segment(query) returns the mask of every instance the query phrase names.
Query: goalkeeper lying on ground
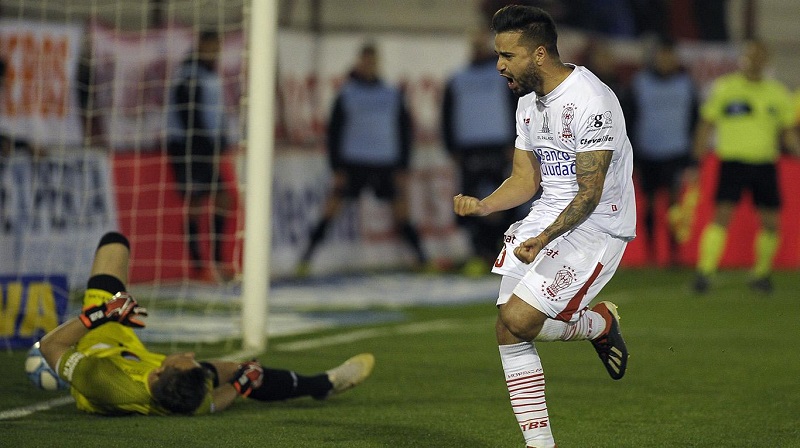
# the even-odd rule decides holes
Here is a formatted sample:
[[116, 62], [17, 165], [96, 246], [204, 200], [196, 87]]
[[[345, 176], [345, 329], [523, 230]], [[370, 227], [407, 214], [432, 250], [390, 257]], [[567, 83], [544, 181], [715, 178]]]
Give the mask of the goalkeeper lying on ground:
[[320, 399], [349, 389], [362, 382], [371, 372], [374, 362], [372, 354], [357, 355], [336, 368], [313, 376], [302, 376], [290, 371], [266, 368], [254, 361], [239, 363], [223, 361], [197, 362], [193, 353], [161, 354], [148, 351], [131, 328], [144, 327], [140, 317], [148, 315], [126, 291], [129, 256], [129, 242], [121, 233], [112, 232], [104, 235], [98, 246], [84, 298], [82, 314], [64, 323], [44, 336], [40, 342], [40, 349], [48, 363], [71, 385], [71, 392], [80, 410], [107, 415], [140, 414], [150, 415], [182, 414], [191, 415], [218, 412], [230, 406], [239, 395], [263, 401], [275, 401], [304, 396]]

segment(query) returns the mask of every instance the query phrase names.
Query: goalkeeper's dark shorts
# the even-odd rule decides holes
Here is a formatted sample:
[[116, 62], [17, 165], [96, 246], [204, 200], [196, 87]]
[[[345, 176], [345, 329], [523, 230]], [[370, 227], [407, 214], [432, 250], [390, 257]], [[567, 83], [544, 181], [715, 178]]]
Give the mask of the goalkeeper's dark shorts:
[[750, 191], [755, 207], [777, 209], [781, 204], [776, 165], [771, 163], [765, 164], [752, 164], [723, 161], [720, 165], [718, 187], [716, 197], [716, 202], [738, 202], [745, 191]]

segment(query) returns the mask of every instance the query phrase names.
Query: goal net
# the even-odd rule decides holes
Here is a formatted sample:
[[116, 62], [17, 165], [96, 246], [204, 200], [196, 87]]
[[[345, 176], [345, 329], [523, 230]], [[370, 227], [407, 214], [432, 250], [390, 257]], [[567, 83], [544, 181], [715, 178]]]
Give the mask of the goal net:
[[[257, 52], [270, 45], [261, 37], [251, 38], [287, 12], [254, 14], [255, 9], [279, 2], [241, 0], [153, 0], [137, 2], [121, 0], [1, 0], [0, 5], [0, 56], [6, 67], [0, 94], [0, 131], [4, 142], [0, 176], [0, 267], [3, 315], [0, 321], [0, 344], [23, 340], [20, 346], [39, 337], [54, 321], [49, 315], [75, 315], [98, 240], [106, 231], [119, 230], [131, 239], [130, 290], [152, 312], [142, 338], [174, 344], [223, 342], [237, 349], [250, 317], [256, 333], [263, 330], [264, 297], [270, 281], [293, 280], [299, 258], [320, 215], [332, 180], [323, 140], [332, 102], [364, 42], [374, 43], [381, 53], [381, 71], [387, 83], [402, 86], [415, 124], [409, 210], [431, 260], [445, 267], [470, 255], [465, 235], [457, 229], [450, 205], [456, 182], [455, 171], [439, 142], [439, 102], [446, 78], [469, 58], [468, 40], [460, 33], [422, 35], [391, 28], [378, 32], [277, 28], [274, 58]], [[406, 266], [415, 256], [393, 229], [390, 206], [366, 191], [334, 220], [311, 265], [311, 278], [330, 274], [382, 270]], [[346, 289], [341, 295], [363, 308], [391, 296], [407, 304], [424, 301], [435, 287], [383, 289], [374, 283], [367, 293]], [[286, 288], [278, 307], [292, 309], [300, 293], [303, 307], [327, 306], [333, 295]], [[198, 41], [209, 34], [217, 37], [218, 57], [208, 63]], [[256, 57], [277, 61], [277, 68], [254, 70]], [[292, 8], [305, 2], [280, 2], [281, 8]], [[198, 124], [182, 128], [180, 118]], [[288, 319], [285, 327], [305, 328]], [[254, 290], [260, 303], [246, 299]], [[254, 18], [267, 21], [267, 25], [252, 25]], [[203, 63], [212, 67], [199, 76]], [[247, 252], [259, 259], [253, 266]], [[274, 141], [275, 159], [268, 158]]]
[[109, 230], [119, 230], [131, 240], [130, 289], [153, 314], [143, 338], [167, 342], [235, 340], [241, 336], [241, 286], [243, 252], [246, 148], [243, 131], [247, 120], [247, 22], [251, 5], [243, 0], [205, 1], [48, 1], [22, 0], [0, 2], [0, 56], [6, 69], [0, 101], [3, 145], [0, 198], [3, 295], [4, 319], [0, 329], [5, 339], [37, 339], [54, 321], [43, 316], [76, 312], [99, 238]]

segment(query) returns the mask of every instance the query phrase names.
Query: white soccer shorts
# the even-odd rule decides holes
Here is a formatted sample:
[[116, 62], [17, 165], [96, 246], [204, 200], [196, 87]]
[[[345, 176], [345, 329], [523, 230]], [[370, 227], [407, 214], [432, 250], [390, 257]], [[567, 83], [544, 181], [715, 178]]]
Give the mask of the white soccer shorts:
[[568, 322], [578, 319], [584, 310], [616, 272], [625, 249], [627, 241], [603, 233], [579, 227], [557, 238], [545, 247], [530, 264], [526, 264], [513, 255], [513, 250], [523, 241], [539, 234], [543, 228], [542, 219], [533, 219], [529, 217], [512, 225], [505, 234], [504, 245], [491, 272], [503, 275], [497, 302], [498, 306], [507, 302], [513, 294], [551, 318]]

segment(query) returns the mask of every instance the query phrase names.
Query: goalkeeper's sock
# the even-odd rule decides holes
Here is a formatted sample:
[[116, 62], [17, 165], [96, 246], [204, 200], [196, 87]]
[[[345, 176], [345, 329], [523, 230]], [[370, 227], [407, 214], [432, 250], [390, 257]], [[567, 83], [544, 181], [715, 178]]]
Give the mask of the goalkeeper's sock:
[[253, 390], [248, 398], [264, 401], [280, 401], [304, 396], [321, 397], [325, 397], [329, 393], [333, 386], [329, 380], [327, 375], [323, 373], [315, 376], [306, 376], [300, 375], [293, 371], [264, 368], [264, 377], [263, 384], [258, 388]]
[[777, 231], [761, 230], [756, 237], [755, 246], [755, 261], [752, 274], [754, 278], [758, 279], [768, 277], [772, 270], [774, 257], [777, 252], [779, 244], [779, 237]]
[[697, 266], [697, 271], [704, 276], [708, 276], [714, 274], [717, 270], [719, 263], [724, 251], [727, 237], [727, 231], [725, 227], [715, 223], [711, 223], [704, 230], [701, 237], [699, 247], [699, 256]]
[[513, 412], [518, 422], [526, 442], [529, 446], [542, 447], [555, 447], [555, 442], [550, 427], [549, 417], [545, 397], [545, 382], [542, 366], [537, 350], [532, 342], [523, 342], [515, 344], [499, 346], [499, 350]]
[[126, 248], [130, 249], [130, 245], [128, 239], [121, 233], [111, 231], [104, 234], [98, 244], [97, 250], [106, 245], [115, 243], [124, 245]]
[[87, 284], [82, 303], [82, 307], [93, 306], [100, 306], [111, 298], [116, 293], [122, 291], [126, 291], [126, 286], [121, 280], [114, 276], [106, 274], [98, 274], [90, 277]]
[[543, 341], [547, 342], [556, 341], [572, 341], [591, 340], [597, 338], [602, 333], [605, 328], [606, 322], [602, 315], [592, 310], [586, 310], [577, 321], [571, 322], [565, 322], [553, 319], [546, 319], [540, 331], [534, 339], [536, 341]]

